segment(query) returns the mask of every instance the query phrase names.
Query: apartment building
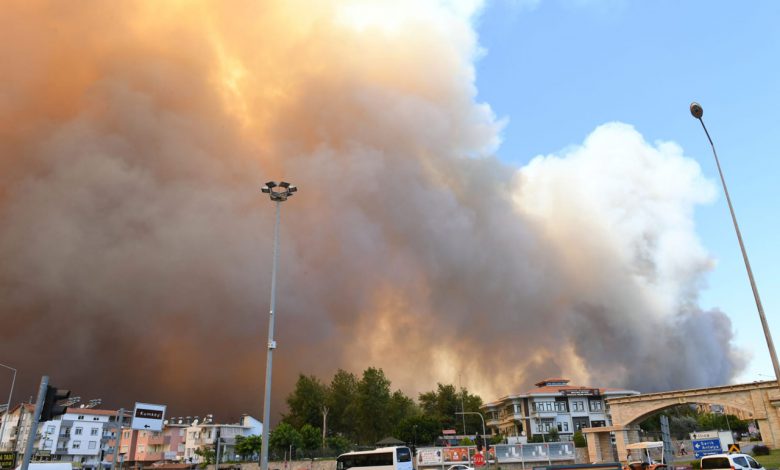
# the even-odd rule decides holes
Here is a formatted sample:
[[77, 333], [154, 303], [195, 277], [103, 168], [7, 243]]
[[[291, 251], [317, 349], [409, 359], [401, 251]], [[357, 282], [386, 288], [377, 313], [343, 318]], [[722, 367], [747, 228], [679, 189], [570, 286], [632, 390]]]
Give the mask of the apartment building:
[[116, 418], [117, 412], [113, 410], [104, 410], [81, 408], [67, 408], [66, 413], [53, 420], [40, 423], [37, 434], [35, 447], [39, 455], [45, 455], [53, 461], [72, 462], [83, 469], [95, 469], [100, 468], [106, 454], [113, 452], [113, 448], [106, 445], [109, 437], [113, 435], [113, 424]]
[[23, 403], [14, 407], [5, 413], [4, 412], [0, 424], [0, 450], [5, 451], [14, 451], [18, 453], [23, 453], [25, 448], [35, 406], [32, 404]]
[[208, 417], [200, 424], [196, 419], [186, 430], [184, 461], [188, 463], [201, 463], [201, 457], [195, 453], [198, 448], [215, 448], [218, 435], [220, 439], [220, 462], [236, 460], [235, 447], [235, 436], [261, 435], [262, 431], [262, 423], [250, 416], [244, 415], [239, 423], [233, 424], [216, 424]]
[[178, 462], [183, 461], [184, 451], [184, 446], [187, 424], [173, 424], [165, 421], [162, 431], [137, 430], [126, 427], [122, 429], [119, 454], [119, 460], [124, 466], [133, 467], [145, 467], [159, 461]]
[[611, 423], [605, 399], [639, 394], [633, 390], [572, 385], [564, 378], [549, 378], [535, 384], [536, 388], [520, 393], [503, 397], [493, 402], [483, 405], [481, 409], [491, 433], [504, 435], [515, 441], [521, 441], [538, 435], [547, 436], [554, 428], [562, 439], [571, 439], [574, 433], [582, 428], [607, 426]]

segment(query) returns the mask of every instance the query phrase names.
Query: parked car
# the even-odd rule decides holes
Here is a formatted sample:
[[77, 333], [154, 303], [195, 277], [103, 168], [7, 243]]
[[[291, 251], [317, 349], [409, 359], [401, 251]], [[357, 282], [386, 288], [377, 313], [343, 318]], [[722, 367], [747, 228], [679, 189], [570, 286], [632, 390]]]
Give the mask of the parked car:
[[446, 470], [475, 470], [474, 468], [467, 465], [461, 464], [456, 464], [451, 466]]
[[732, 454], [717, 454], [702, 457], [700, 463], [701, 470], [765, 470], [763, 466], [750, 456], [746, 454], [738, 453]]

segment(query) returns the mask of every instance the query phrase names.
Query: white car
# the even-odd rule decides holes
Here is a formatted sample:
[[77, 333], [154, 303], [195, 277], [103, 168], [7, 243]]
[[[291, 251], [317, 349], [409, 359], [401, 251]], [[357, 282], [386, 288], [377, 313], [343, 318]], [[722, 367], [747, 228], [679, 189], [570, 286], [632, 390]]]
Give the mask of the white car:
[[464, 464], [456, 464], [451, 466], [446, 470], [475, 470], [474, 468]]
[[755, 460], [750, 455], [738, 453], [732, 454], [720, 454], [705, 456], [701, 458], [700, 465], [701, 470], [765, 470], [764, 467]]

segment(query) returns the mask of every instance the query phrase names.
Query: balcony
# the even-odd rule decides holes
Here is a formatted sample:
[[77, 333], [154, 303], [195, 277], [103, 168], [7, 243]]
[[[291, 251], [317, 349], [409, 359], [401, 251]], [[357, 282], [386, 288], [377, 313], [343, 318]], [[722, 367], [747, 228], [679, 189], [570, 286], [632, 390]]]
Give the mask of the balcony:
[[164, 443], [164, 438], [165, 437], [163, 435], [148, 437], [146, 443], [149, 445], [163, 445]]
[[164, 459], [164, 452], [146, 452], [142, 453], [138, 452], [140, 453], [136, 453], [136, 461], [149, 461], [154, 462], [159, 461]]

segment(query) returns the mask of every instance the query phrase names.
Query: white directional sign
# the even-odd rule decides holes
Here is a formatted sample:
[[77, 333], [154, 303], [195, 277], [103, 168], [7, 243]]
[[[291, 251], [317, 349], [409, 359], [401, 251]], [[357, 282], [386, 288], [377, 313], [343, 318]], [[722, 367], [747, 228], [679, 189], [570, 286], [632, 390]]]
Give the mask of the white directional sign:
[[166, 406], [164, 405], [149, 404], [145, 403], [136, 403], [131, 424], [132, 429], [141, 430], [158, 431], [162, 430], [163, 423]]

